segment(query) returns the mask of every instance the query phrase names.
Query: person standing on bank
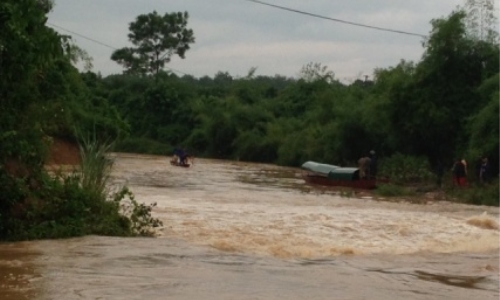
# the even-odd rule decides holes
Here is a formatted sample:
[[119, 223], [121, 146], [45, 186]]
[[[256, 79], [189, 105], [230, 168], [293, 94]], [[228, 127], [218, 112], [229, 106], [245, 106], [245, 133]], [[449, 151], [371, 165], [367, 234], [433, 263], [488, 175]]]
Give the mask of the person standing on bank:
[[465, 172], [465, 173], [466, 178], [468, 174], [467, 168], [468, 170], [467, 166], [467, 162], [463, 157], [461, 161], [464, 166]]
[[369, 157], [363, 157], [358, 160], [359, 178], [362, 179], [367, 179], [370, 173], [370, 165], [371, 161]]
[[489, 167], [488, 157], [483, 157], [479, 172], [479, 178], [481, 183], [487, 183], [489, 178], [488, 179]]
[[458, 186], [465, 186], [467, 185], [466, 178], [466, 170], [465, 166], [461, 160], [457, 159], [452, 169], [453, 175], [454, 184]]

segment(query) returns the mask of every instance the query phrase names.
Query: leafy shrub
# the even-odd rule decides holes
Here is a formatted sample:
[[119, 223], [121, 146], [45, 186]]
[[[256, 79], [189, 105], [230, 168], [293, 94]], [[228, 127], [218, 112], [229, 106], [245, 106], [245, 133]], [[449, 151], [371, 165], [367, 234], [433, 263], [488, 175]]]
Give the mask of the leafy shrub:
[[461, 187], [452, 187], [447, 190], [448, 194], [457, 199], [465, 203], [477, 205], [500, 206], [500, 189], [499, 181], [495, 179], [495, 182], [487, 184], [483, 184], [471, 185], [465, 188]]
[[[81, 187], [88, 192], [90, 196], [94, 196], [100, 205], [99, 209], [107, 209], [104, 213], [105, 216], [109, 216], [119, 225], [125, 225], [129, 234], [152, 235], [151, 227], [157, 227], [162, 225], [161, 221], [152, 217], [151, 214], [152, 208], [157, 204], [147, 205], [138, 203], [127, 187], [122, 187], [113, 193], [109, 189], [109, 183], [111, 168], [113, 163], [110, 159], [106, 157], [106, 153], [111, 149], [113, 143], [105, 143], [98, 141], [95, 135], [91, 138], [82, 139], [80, 146], [82, 158], [81, 168], [79, 172], [79, 178]], [[95, 222], [99, 225], [99, 219]]]
[[400, 186], [392, 184], [380, 184], [375, 191], [376, 194], [385, 197], [390, 197], [407, 196], [411, 196], [415, 194], [414, 192], [402, 186]]
[[114, 202], [120, 204], [120, 213], [127, 218], [130, 223], [130, 229], [135, 234], [143, 236], [150, 236], [154, 235], [153, 228], [159, 227], [163, 225], [161, 221], [151, 216], [151, 211], [156, 205], [156, 203], [148, 205], [136, 201], [134, 196], [128, 188], [125, 187], [120, 189], [120, 191], [114, 194]]
[[[109, 175], [112, 163], [106, 156], [106, 150], [110, 148], [110, 144], [102, 144], [95, 139], [91, 138], [82, 142], [82, 164], [80, 169], [68, 175], [58, 172], [52, 176], [43, 171], [36, 179], [31, 178], [31, 183], [27, 184], [25, 179], [11, 179], [12, 191], [17, 190], [17, 199], [1, 210], [7, 214], [0, 221], [0, 239], [16, 240], [71, 237], [91, 234], [121, 236], [130, 236], [141, 235], [152, 236], [154, 227], [162, 226], [161, 221], [150, 216], [154, 205], [139, 204], [134, 198], [132, 193], [124, 186], [114, 191], [110, 189]], [[3, 183], [10, 182], [5, 178], [0, 178]]]

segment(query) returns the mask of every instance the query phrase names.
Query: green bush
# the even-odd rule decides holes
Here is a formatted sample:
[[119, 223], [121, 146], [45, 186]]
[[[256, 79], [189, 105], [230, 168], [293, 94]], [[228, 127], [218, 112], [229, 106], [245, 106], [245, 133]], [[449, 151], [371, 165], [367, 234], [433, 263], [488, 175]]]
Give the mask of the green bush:
[[[162, 225], [161, 221], [150, 216], [154, 205], [139, 204], [126, 186], [111, 190], [109, 181], [112, 162], [106, 156], [106, 150], [110, 148], [110, 144], [103, 144], [92, 138], [82, 142], [82, 164], [80, 169], [68, 175], [58, 172], [52, 176], [43, 171], [37, 179], [31, 178], [28, 185], [25, 179], [11, 179], [12, 191], [17, 190], [17, 199], [2, 211], [8, 212], [0, 221], [0, 239], [11, 240], [41, 239], [48, 238], [61, 238], [93, 234], [102, 235], [125, 236], [143, 235], [148, 236], [153, 234], [153, 228]], [[1, 182], [9, 182], [3, 178]]]
[[500, 189], [498, 178], [494, 182], [487, 184], [474, 184], [467, 187], [457, 187], [453, 186], [448, 188], [447, 193], [454, 198], [462, 202], [470, 204], [478, 205], [499, 206], [500, 192], [499, 187]]
[[409, 196], [411, 196], [415, 195], [415, 192], [410, 190], [409, 189], [402, 186], [395, 185], [393, 184], [380, 184], [375, 191], [376, 194], [380, 196], [387, 197]]
[[[116, 232], [110, 231], [105, 227], [99, 227], [104, 232], [96, 232], [94, 233], [106, 234], [121, 235], [120, 229], [124, 226], [127, 228], [125, 234], [152, 235], [151, 227], [157, 227], [161, 225], [161, 221], [152, 217], [151, 214], [152, 208], [157, 204], [147, 205], [138, 203], [127, 187], [122, 187], [113, 192], [109, 189], [110, 183], [110, 174], [113, 163], [106, 155], [112, 146], [112, 143], [99, 142], [95, 134], [94, 137], [83, 139], [80, 144], [80, 148], [82, 159], [81, 167], [77, 177], [80, 181], [81, 187], [87, 192], [90, 197], [95, 197], [98, 211], [96, 215], [102, 215], [107, 216], [103, 221], [112, 221], [110, 228], [118, 227]], [[97, 219], [93, 223], [99, 225], [101, 220]]]

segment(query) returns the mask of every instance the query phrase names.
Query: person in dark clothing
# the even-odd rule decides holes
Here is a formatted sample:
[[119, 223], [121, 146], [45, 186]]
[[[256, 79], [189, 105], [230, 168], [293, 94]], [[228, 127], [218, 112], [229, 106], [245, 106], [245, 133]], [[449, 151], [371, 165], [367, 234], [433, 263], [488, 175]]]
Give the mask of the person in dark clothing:
[[174, 155], [178, 157], [179, 161], [179, 164], [184, 165], [188, 164], [187, 163], [187, 159], [189, 155], [188, 154], [184, 149], [180, 148], [175, 148], [174, 151]]
[[453, 178], [455, 185], [460, 186], [465, 186], [467, 185], [466, 178], [466, 170], [465, 166], [461, 160], [457, 159], [454, 165], [452, 170], [453, 172]]
[[490, 168], [487, 156], [482, 159], [482, 161], [479, 172], [479, 178], [481, 183], [487, 183], [489, 179], [489, 168]]
[[183, 149], [181, 149], [179, 156], [180, 160], [180, 164], [182, 165], [186, 165], [187, 163], [188, 153]]
[[372, 178], [376, 178], [378, 169], [377, 166], [377, 158], [376, 154], [374, 150], [371, 150], [369, 156], [370, 160], [369, 177]]

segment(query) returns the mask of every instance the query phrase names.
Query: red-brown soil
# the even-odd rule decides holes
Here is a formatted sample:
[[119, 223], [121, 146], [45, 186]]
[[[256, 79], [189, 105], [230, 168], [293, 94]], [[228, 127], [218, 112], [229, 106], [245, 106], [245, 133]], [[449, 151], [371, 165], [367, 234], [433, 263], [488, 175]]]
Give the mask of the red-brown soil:
[[53, 138], [49, 153], [46, 162], [46, 166], [53, 166], [70, 165], [75, 166], [80, 164], [81, 160], [80, 154], [79, 147], [77, 143], [62, 139], [57, 138]]

